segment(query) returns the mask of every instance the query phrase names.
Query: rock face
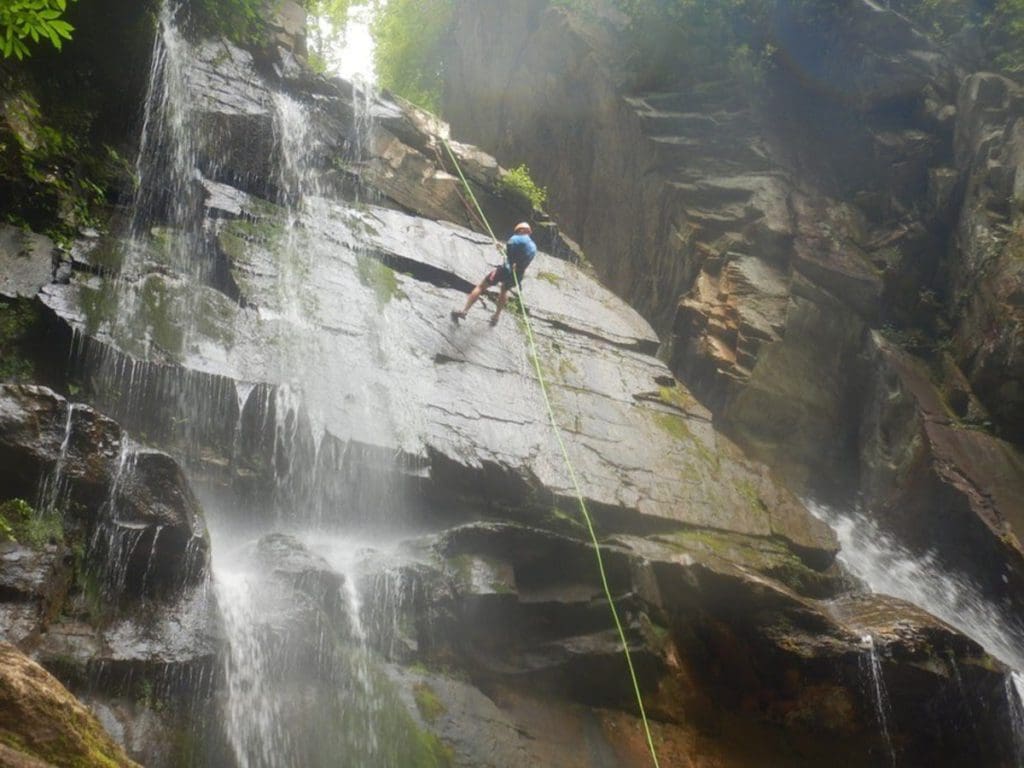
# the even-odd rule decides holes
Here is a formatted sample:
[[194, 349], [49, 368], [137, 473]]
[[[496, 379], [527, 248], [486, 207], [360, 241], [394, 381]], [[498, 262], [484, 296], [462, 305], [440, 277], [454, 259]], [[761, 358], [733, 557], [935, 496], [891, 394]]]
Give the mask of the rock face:
[[[670, 168], [648, 201], [668, 188], [689, 206], [685, 215], [656, 222], [638, 207], [643, 232], [682, 232], [679, 273], [635, 292], [675, 306], [679, 281], [702, 280], [687, 321], [705, 327], [707, 347], [673, 352], [709, 366], [691, 392], [656, 355], [660, 340], [646, 319], [577, 266], [579, 248], [548, 224], [523, 291], [529, 314], [508, 313], [491, 329], [479, 307], [460, 325], [448, 317], [499, 254], [473, 225], [443, 140], [448, 127], [424, 114], [303, 71], [289, 50], [255, 55], [224, 41], [189, 43], [163, 21], [159, 42], [168, 67], [143, 147], [139, 193], [131, 231], [81, 239], [71, 251], [71, 279], [45, 285], [37, 295], [70, 343], [58, 352], [87, 397], [141, 437], [179, 456], [228, 531], [215, 585], [224, 635], [212, 633], [206, 580], [209, 546], [190, 487], [170, 455], [132, 445], [116, 423], [40, 389], [7, 387], [0, 399], [0, 487], [28, 495], [35, 477], [54, 473], [104, 566], [102, 585], [118, 610], [97, 620], [83, 607], [24, 637], [43, 661], [73, 678], [94, 670], [109, 701], [93, 702], [129, 743], [146, 730], [144, 716], [122, 721], [131, 703], [206, 697], [187, 725], [212, 720], [221, 741], [193, 759], [208, 765], [280, 763], [333, 766], [341, 753], [364, 765], [642, 764], [645, 753], [591, 534], [577, 515], [576, 478], [600, 540], [607, 586], [668, 762], [818, 764], [839, 754], [849, 765], [873, 765], [895, 752], [908, 764], [998, 763], [1011, 760], [1004, 668], [962, 635], [909, 605], [860, 593], [835, 563], [836, 538], [802, 502], [712, 425], [712, 412], [693, 395], [730, 380], [724, 407], [754, 414], [764, 453], [786, 428], [805, 435], [793, 467], [815, 454], [815, 438], [843, 423], [834, 395], [877, 313], [882, 284], [866, 265], [861, 241], [830, 236], [860, 227], [858, 212], [800, 189], [775, 166], [744, 110], [721, 104], [722, 121], [747, 132], [749, 169], [727, 166], [725, 152], [678, 176], [694, 145], [673, 132], [647, 143], [645, 124], [717, 138], [712, 125], [655, 96], [603, 100], [616, 119], [633, 120], [651, 168], [623, 167], [620, 180]], [[450, 143], [489, 216], [502, 231], [528, 211], [500, 195], [498, 162], [470, 146]], [[8, 574], [42, 616], [52, 601], [23, 571], [58, 572], [60, 563], [45, 549]], [[891, 90], [889, 66], [880, 58], [858, 86], [855, 104], [901, 97], [922, 74]], [[892, 740], [875, 724], [875, 691], [885, 679], [900, 683]], [[365, 531], [400, 538], [392, 550], [341, 555], [343, 539]], [[760, 369], [773, 353], [775, 370], [813, 379], [798, 407], [781, 410], [793, 381]], [[565, 467], [536, 379], [540, 370], [576, 476]], [[973, 735], [951, 728], [975, 702], [989, 714]], [[552, 733], [554, 722], [584, 733], [570, 742]], [[973, 497], [971, 514], [998, 516]], [[843, 441], [832, 460], [854, 453]], [[145, 761], [170, 763], [169, 750]]]
[[178, 465], [166, 454], [134, 447], [117, 424], [86, 406], [74, 405], [47, 389], [30, 386], [0, 386], [0, 423], [4, 432], [0, 442], [0, 482], [11, 496], [35, 497], [37, 483], [43, 480], [41, 505], [58, 506], [68, 526], [80, 528], [82, 539], [103, 552], [94, 553], [96, 562], [106, 563], [105, 585], [110, 598], [172, 594], [200, 583], [207, 575], [209, 543], [198, 505]]
[[[527, 162], [549, 191], [553, 209], [607, 283], [669, 337], [667, 356], [673, 371], [711, 412], [715, 424], [752, 455], [771, 464], [794, 486], [842, 503], [858, 492], [919, 551], [937, 550], [943, 561], [972, 575], [990, 595], [1021, 604], [1020, 588], [1005, 586], [1019, 568], [1017, 491], [986, 493], [1020, 484], [1019, 385], [1020, 261], [1016, 254], [1019, 87], [996, 74], [959, 74], [950, 58], [905, 18], [873, 2], [845, 2], [819, 14], [793, 4], [777, 4], [765, 36], [775, 53], [757, 94], [716, 71], [688, 73], [688, 83], [656, 93], [632, 90], [622, 46], [624, 19], [611, 13], [581, 12], [538, 0], [510, 34], [491, 5], [463, 3], [454, 23], [446, 109], [456, 134], [493, 150], [503, 163]], [[880, 331], [916, 355], [914, 386], [907, 386], [907, 357], [894, 373], [891, 353], [878, 354]], [[993, 553], [993, 559], [964, 555], [974, 544]], [[493, 89], [493, 82], [530, 83], [530, 88]], [[927, 438], [917, 430], [914, 413], [925, 414]], [[936, 506], [963, 510], [937, 518]]]
[[936, 388], [931, 373], [922, 363], [876, 335], [873, 339], [877, 377], [868, 383], [867, 406], [862, 416], [862, 475], [866, 495], [880, 519], [901, 532], [902, 538], [920, 548], [937, 547], [959, 571], [977, 573], [1002, 601], [1019, 600], [1024, 553], [1015, 532], [1024, 527], [1024, 461], [1014, 446], [962, 422], [949, 405], [950, 396]]
[[[150, 734], [165, 732], [174, 715], [169, 707], [154, 716], [155, 703], [188, 699], [197, 708], [207, 695], [216, 660], [213, 606], [205, 597], [209, 576], [209, 542], [199, 505], [178, 464], [168, 455], [133, 444], [117, 424], [86, 405], [70, 402], [45, 387], [0, 384], [0, 483], [4, 497], [31, 499], [35, 509], [28, 510], [41, 534], [0, 543], [0, 633], [56, 673], [75, 691], [90, 690], [92, 707], [110, 728], [140, 730], [147, 717], [163, 724], [149, 726]], [[56, 764], [99, 764], [98, 758], [53, 758]], [[29, 742], [40, 756], [55, 754], [56, 746]], [[121, 699], [136, 705], [114, 715]], [[143, 747], [137, 753], [148, 758], [152, 753]]]
[[29, 768], [51, 765], [72, 766], [137, 766], [111, 738], [92, 714], [51, 675], [12, 646], [0, 643], [0, 710], [3, 714], [0, 730], [0, 759], [6, 765]]
[[1024, 93], [1019, 86], [1000, 76], [979, 72], [964, 79], [958, 95], [955, 145], [957, 165], [964, 172], [965, 188], [957, 231], [959, 259], [951, 263], [953, 298], [956, 303], [958, 323], [954, 331], [954, 352], [974, 391], [1009, 438], [1019, 444], [1024, 440], [1024, 371], [1021, 367], [1024, 317], [1024, 261], [1022, 257], [1018, 203], [1022, 193], [1021, 170], [1024, 160], [1021, 127]]

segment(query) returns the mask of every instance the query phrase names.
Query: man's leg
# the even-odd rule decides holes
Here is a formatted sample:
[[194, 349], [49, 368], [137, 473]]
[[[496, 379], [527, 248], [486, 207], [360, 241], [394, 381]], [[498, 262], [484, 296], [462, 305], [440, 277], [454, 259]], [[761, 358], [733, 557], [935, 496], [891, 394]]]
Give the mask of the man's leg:
[[490, 321], [491, 325], [495, 325], [498, 321], [498, 319], [507, 302], [507, 298], [509, 287], [504, 283], [502, 283], [497, 303], [497, 308]]
[[489, 273], [483, 279], [471, 292], [468, 296], [464, 308], [460, 311], [453, 311], [452, 315], [457, 318], [464, 319], [466, 314], [473, 305], [486, 290], [489, 286]]

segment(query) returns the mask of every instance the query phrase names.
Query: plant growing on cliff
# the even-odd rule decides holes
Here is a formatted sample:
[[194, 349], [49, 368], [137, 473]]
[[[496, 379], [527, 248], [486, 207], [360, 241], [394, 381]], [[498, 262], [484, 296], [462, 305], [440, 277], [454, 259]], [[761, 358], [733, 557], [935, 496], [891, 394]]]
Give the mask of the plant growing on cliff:
[[540, 209], [546, 201], [547, 197], [546, 188], [538, 186], [532, 178], [528, 167], [524, 163], [516, 167], [508, 170], [502, 175], [499, 181], [499, 189], [500, 193], [509, 197], [522, 199], [530, 204], [533, 208]]
[[[114, 169], [118, 156], [108, 148], [107, 158], [96, 152], [83, 151], [92, 116], [83, 110], [70, 107], [63, 110], [51, 108], [45, 118], [39, 100], [26, 90], [12, 92], [0, 102], [0, 182], [6, 186], [8, 194], [0, 201], [0, 211], [10, 222], [26, 225], [38, 231], [43, 231], [60, 243], [68, 241], [81, 226], [99, 226], [95, 214], [106, 202], [106, 185], [119, 175]], [[60, 128], [52, 120], [57, 117], [61, 119]]]
[[1006, 71], [1017, 74], [1024, 72], [1024, 0], [998, 0], [992, 13], [984, 22], [989, 31], [989, 41], [996, 52], [996, 63]]
[[34, 44], [46, 39], [58, 50], [62, 50], [63, 40], [70, 40], [74, 27], [63, 18], [69, 0], [0, 0], [0, 45], [4, 58], [16, 57], [19, 61], [30, 55], [30, 50], [26, 42], [30, 37]]
[[19, 497], [0, 503], [0, 541], [7, 540], [14, 541], [38, 549], [53, 541], [62, 542], [64, 538], [63, 523], [58, 513], [39, 513], [27, 502]]
[[223, 36], [236, 43], [243, 45], [258, 44], [264, 42], [267, 36], [267, 18], [269, 9], [277, 7], [276, 3], [268, 3], [263, 0], [192, 0], [191, 8], [193, 19], [204, 32]]
[[9, 303], [0, 301], [0, 381], [10, 381], [15, 382], [31, 380], [34, 370], [33, 364], [25, 355], [25, 350], [31, 343], [31, 337], [39, 318], [27, 300], [19, 300]]

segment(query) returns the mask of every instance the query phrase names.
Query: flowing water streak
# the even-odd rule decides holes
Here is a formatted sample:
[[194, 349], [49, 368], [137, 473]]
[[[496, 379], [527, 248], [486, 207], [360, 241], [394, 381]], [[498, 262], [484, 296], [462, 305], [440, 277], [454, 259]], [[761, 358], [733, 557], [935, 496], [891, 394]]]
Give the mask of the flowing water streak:
[[862, 637], [862, 642], [865, 647], [865, 655], [863, 663], [866, 668], [866, 676], [870, 682], [872, 695], [875, 705], [875, 712], [886, 748], [890, 766], [896, 766], [896, 758], [889, 725], [890, 715], [890, 707], [877, 648], [872, 635], [867, 634]]
[[[373, 107], [377, 97], [377, 90], [370, 82], [361, 78], [353, 78], [352, 82], [353, 124], [353, 159], [358, 163], [363, 163], [367, 161], [372, 149], [372, 141], [375, 123]], [[362, 190], [365, 196], [366, 191]]]
[[841, 546], [838, 558], [851, 573], [863, 581], [874, 592], [893, 596], [914, 604], [954, 627], [983, 646], [990, 653], [1012, 668], [1024, 671], [1024, 630], [1019, 621], [988, 601], [965, 577], [942, 568], [933, 555], [918, 556], [909, 552], [880, 530], [876, 524], [861, 514], [844, 514], [812, 502], [807, 502], [807, 506], [814, 515], [831, 526], [836, 533]]
[[106, 596], [115, 600], [123, 594], [127, 586], [127, 576], [130, 564], [140, 543], [146, 534], [147, 525], [119, 520], [119, 504], [127, 482], [135, 470], [138, 454], [137, 447], [127, 436], [123, 436], [121, 442], [118, 463], [107, 498], [101, 511], [100, 522], [95, 527], [90, 544], [91, 551], [103, 553], [102, 557], [91, 557], [92, 561], [105, 562], [103, 589]]
[[64, 474], [66, 466], [69, 447], [72, 435], [74, 415], [79, 405], [68, 402], [67, 407], [67, 415], [65, 425], [64, 435], [54, 467], [44, 478], [39, 494], [39, 501], [37, 508], [40, 514], [52, 515], [63, 512], [67, 499], [68, 487], [67, 480]]
[[237, 404], [237, 417], [232, 437], [231, 462], [234, 466], [241, 454], [243, 448], [242, 443], [243, 421], [244, 411], [249, 398], [256, 385], [250, 382], [235, 381], [235, 389]]
[[225, 560], [214, 550], [215, 587], [228, 645], [225, 673], [227, 688], [224, 730], [240, 768], [273, 768], [289, 766], [293, 747], [285, 725], [284, 701], [275, 689], [275, 670], [278, 660], [273, 652], [272, 631], [264, 622], [258, 599], [260, 584], [253, 574]]
[[1024, 766], [1024, 675], [1014, 670], [1006, 678], [1005, 687], [1008, 707], [1012, 723], [1017, 766]]
[[1014, 670], [1006, 679], [1006, 694], [1011, 716], [1018, 765], [1024, 766], [1024, 679], [1024, 629], [1018, 619], [987, 600], [966, 577], [943, 569], [933, 554], [915, 556], [879, 529], [875, 523], [861, 514], [844, 514], [810, 501], [806, 505], [814, 515], [831, 526], [836, 533], [841, 547], [838, 558], [850, 572], [863, 581], [872, 591], [900, 598], [925, 610], [979, 643], [985, 650]]
[[195, 215], [194, 177], [196, 172], [197, 138], [190, 129], [190, 103], [194, 96], [190, 93], [188, 73], [191, 58], [190, 47], [178, 27], [177, 18], [181, 11], [179, 0], [163, 0], [158, 17], [158, 30], [152, 52], [139, 153], [136, 162], [137, 185], [130, 224], [130, 235], [137, 236], [155, 220], [167, 219], [169, 226], [181, 228]]

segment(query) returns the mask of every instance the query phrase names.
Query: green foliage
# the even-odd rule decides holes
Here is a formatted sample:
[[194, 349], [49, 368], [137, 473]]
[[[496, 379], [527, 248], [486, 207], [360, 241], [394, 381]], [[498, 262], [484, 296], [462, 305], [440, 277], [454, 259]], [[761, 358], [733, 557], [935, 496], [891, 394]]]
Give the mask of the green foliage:
[[453, 16], [453, 0], [389, 0], [385, 6], [379, 8], [372, 26], [372, 31], [375, 41], [375, 63], [381, 85], [420, 107], [435, 113], [440, 113], [444, 71], [444, 56], [445, 42]]
[[0, 381], [11, 382], [19, 382], [30, 381], [33, 377], [34, 367], [25, 354], [26, 350], [30, 345], [39, 320], [38, 313], [27, 299], [9, 303], [0, 301]]
[[30, 50], [25, 41], [30, 38], [35, 44], [44, 39], [49, 40], [57, 50], [62, 50], [63, 40], [71, 40], [72, 25], [62, 18], [67, 6], [67, 0], [0, 0], [0, 45], [4, 58], [16, 57], [19, 61], [30, 55]]
[[112, 149], [104, 146], [105, 152], [87, 151], [78, 137], [87, 135], [93, 115], [72, 108], [58, 109], [50, 119], [45, 118], [38, 100], [26, 90], [11, 94], [0, 105], [0, 182], [10, 190], [0, 210], [7, 220], [45, 232], [60, 244], [66, 245], [80, 227], [100, 227], [96, 212], [107, 203], [106, 186], [117, 178], [131, 178], [130, 166]]
[[1003, 70], [1016, 74], [1024, 72], [1024, 0], [998, 0], [992, 13], [986, 18], [985, 23], [989, 36], [989, 43], [996, 53], [996, 62]]
[[742, 75], [758, 79], [758, 67], [765, 54], [763, 40], [756, 39], [753, 30], [764, 30], [770, 0], [615, 0], [618, 7], [629, 19], [625, 49], [629, 52], [627, 64], [633, 73], [635, 88], [656, 89], [670, 83], [675, 84], [697, 75], [702, 80]]
[[63, 520], [58, 513], [38, 513], [32, 506], [22, 499], [14, 498], [0, 504], [0, 540], [11, 540], [38, 549], [43, 547], [52, 541], [60, 543], [64, 540]]
[[342, 42], [350, 8], [364, 5], [370, 0], [305, 0], [308, 20], [307, 46], [309, 50], [307, 62], [313, 71], [320, 73], [326, 72], [328, 60], [328, 50]]
[[911, 19], [921, 31], [943, 42], [964, 28], [965, 24], [972, 21], [981, 22], [981, 18], [972, 18], [978, 5], [972, 0], [896, 0], [891, 7]]
[[264, 16], [266, 4], [263, 0], [193, 0], [192, 6], [193, 20], [205, 33], [221, 35], [236, 43], [244, 45], [262, 43], [266, 36], [267, 26]]
[[541, 208], [548, 198], [546, 189], [537, 185], [531, 177], [529, 169], [524, 163], [505, 172], [499, 181], [499, 191], [503, 194], [513, 197], [518, 197], [529, 203], [532, 207], [537, 209]]

